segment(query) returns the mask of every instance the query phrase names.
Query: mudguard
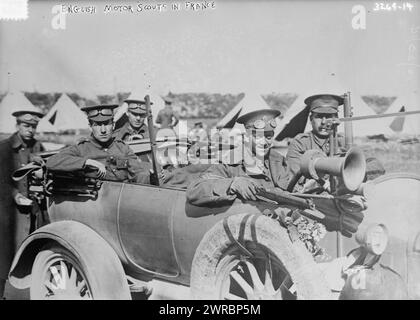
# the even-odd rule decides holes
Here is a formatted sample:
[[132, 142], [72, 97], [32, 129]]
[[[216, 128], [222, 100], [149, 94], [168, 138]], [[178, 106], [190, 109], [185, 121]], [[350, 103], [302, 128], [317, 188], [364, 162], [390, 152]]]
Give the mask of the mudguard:
[[[15, 287], [19, 289], [29, 288], [31, 280], [31, 271], [36, 256], [46, 244], [55, 243], [70, 251], [78, 260], [84, 268], [87, 274], [92, 273], [96, 273], [91, 277], [100, 277], [102, 281], [106, 282], [105, 286], [112, 290], [117, 285], [126, 286], [127, 282], [123, 268], [119, 259], [113, 248], [99, 235], [93, 230], [80, 222], [72, 221], [61, 221], [52, 223], [40, 228], [34, 232], [24, 240], [14, 258], [9, 274], [9, 282]], [[106, 276], [108, 273], [113, 275], [112, 277]], [[128, 290], [127, 299], [130, 299]], [[101, 266], [97, 268], [94, 266]]]

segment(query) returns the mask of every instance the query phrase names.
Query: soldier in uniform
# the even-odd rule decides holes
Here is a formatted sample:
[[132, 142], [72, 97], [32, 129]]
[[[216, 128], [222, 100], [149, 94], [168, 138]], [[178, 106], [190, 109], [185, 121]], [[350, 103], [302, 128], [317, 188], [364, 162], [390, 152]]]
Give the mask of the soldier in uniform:
[[211, 166], [203, 173], [199, 179], [189, 184], [187, 191], [187, 198], [190, 203], [194, 205], [200, 205], [229, 204], [238, 197], [244, 200], [256, 200], [257, 189], [262, 186], [265, 187], [278, 187], [286, 190], [290, 174], [286, 164], [285, 158], [276, 150], [272, 146], [276, 123], [275, 118], [281, 114], [278, 110], [268, 109], [262, 109], [245, 114], [238, 118], [237, 122], [244, 124], [246, 131], [245, 137], [247, 142], [244, 148], [244, 156], [241, 162], [235, 165], [217, 164]]
[[0, 204], [1, 213], [0, 218], [0, 297], [3, 297], [4, 286], [13, 257], [20, 244], [28, 234], [36, 229], [36, 217], [39, 212], [38, 208], [34, 202], [28, 198], [29, 191], [27, 178], [24, 178], [17, 182], [13, 181], [11, 176], [14, 171], [34, 160], [41, 161], [39, 157], [36, 157], [33, 153], [44, 151], [42, 144], [34, 138], [38, 123], [43, 114], [33, 107], [14, 112], [12, 115], [16, 118], [16, 125], [17, 131], [7, 139], [0, 142], [1, 171], [0, 176], [1, 193]]
[[[329, 136], [332, 129], [332, 122], [338, 121], [338, 107], [343, 105], [344, 99], [340, 96], [332, 94], [319, 94], [308, 97], [304, 101], [309, 108], [312, 131], [299, 134], [289, 143], [286, 159], [293, 176], [298, 175], [300, 170], [300, 160], [302, 156], [306, 151], [315, 149], [321, 151], [326, 155], [329, 155], [330, 145]], [[385, 173], [383, 166], [378, 159], [371, 157], [366, 159], [367, 170], [366, 178], [371, 179], [377, 176]], [[304, 184], [309, 181], [302, 177], [296, 186], [297, 189], [301, 191], [305, 190]], [[340, 154], [346, 151], [343, 146], [342, 140], [338, 139]], [[314, 186], [310, 183], [309, 189]]]
[[130, 141], [134, 139], [144, 139], [149, 138], [149, 133], [147, 125], [145, 124], [145, 120], [147, 113], [145, 105], [145, 101], [136, 99], [127, 99], [124, 101], [128, 105], [126, 113], [128, 120], [123, 126], [118, 129], [114, 130], [114, 137], [123, 141]]
[[160, 124], [160, 129], [164, 129], [167, 128], [172, 129], [178, 124], [179, 120], [177, 113], [173, 111], [172, 107], [173, 99], [169, 97], [165, 97], [164, 99], [165, 105], [164, 109], [160, 110], [158, 114], [156, 119], [156, 123]]
[[[310, 119], [312, 127], [312, 131], [299, 134], [289, 143], [287, 155], [286, 156], [287, 162], [293, 175], [298, 175], [300, 170], [300, 160], [303, 154], [308, 150], [318, 150], [328, 155], [330, 146], [329, 136], [332, 129], [331, 120], [338, 119], [338, 107], [343, 104], [344, 100], [341, 96], [330, 94], [322, 94], [320, 95], [314, 95], [309, 97], [304, 100], [305, 104], [309, 107], [310, 115]], [[306, 180], [302, 177], [299, 181], [297, 188], [301, 190]]]
[[75, 145], [64, 149], [58, 153], [50, 157], [47, 162], [47, 169], [54, 171], [61, 171], [65, 172], [82, 171], [89, 173], [89, 171], [94, 171], [97, 177], [105, 180], [124, 181], [143, 183], [150, 184], [150, 173], [151, 167], [150, 163], [140, 161], [129, 147], [121, 140], [113, 136], [113, 111], [118, 105], [97, 105], [82, 108], [87, 114], [92, 132], [90, 138], [83, 138]]

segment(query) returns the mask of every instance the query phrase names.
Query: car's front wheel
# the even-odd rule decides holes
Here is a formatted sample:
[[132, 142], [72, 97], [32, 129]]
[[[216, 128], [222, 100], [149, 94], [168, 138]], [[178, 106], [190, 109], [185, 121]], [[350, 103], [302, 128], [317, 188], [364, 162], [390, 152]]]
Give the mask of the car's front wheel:
[[115, 291], [121, 290], [121, 296], [125, 297], [127, 288], [123, 288], [115, 287], [113, 292], [109, 292], [107, 281], [112, 281], [113, 274], [109, 274], [109, 270], [105, 270], [108, 274], [104, 276], [101, 264], [94, 266], [90, 266], [86, 265], [86, 261], [81, 261], [70, 251], [58, 245], [50, 245], [42, 249], [36, 256], [32, 269], [30, 291], [30, 298], [34, 300], [54, 299], [57, 300], [71, 300], [112, 299], [115, 295]]

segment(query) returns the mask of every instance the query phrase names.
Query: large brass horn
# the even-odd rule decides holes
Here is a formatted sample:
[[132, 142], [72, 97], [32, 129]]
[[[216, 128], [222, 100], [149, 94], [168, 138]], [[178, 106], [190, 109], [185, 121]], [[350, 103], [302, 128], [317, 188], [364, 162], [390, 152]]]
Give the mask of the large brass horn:
[[345, 157], [328, 157], [320, 151], [316, 150], [308, 150], [301, 158], [300, 166], [301, 174], [308, 178], [319, 180], [319, 175], [325, 174], [329, 174], [340, 178], [347, 189], [352, 192], [356, 191], [364, 180], [366, 169], [366, 161], [363, 153], [358, 147], [352, 147], [347, 153]]

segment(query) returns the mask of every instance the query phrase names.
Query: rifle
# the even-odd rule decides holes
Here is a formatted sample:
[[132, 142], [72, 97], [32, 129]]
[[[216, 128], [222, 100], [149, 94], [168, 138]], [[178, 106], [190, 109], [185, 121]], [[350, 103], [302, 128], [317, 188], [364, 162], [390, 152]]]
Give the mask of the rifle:
[[151, 150], [151, 155], [152, 161], [154, 181], [158, 187], [160, 185], [159, 178], [159, 174], [161, 171], [160, 165], [157, 161], [156, 156], [156, 139], [155, 132], [153, 124], [153, 118], [150, 106], [150, 99], [149, 95], [145, 95], [145, 104], [146, 108], [147, 116], [148, 127], [150, 140]]

